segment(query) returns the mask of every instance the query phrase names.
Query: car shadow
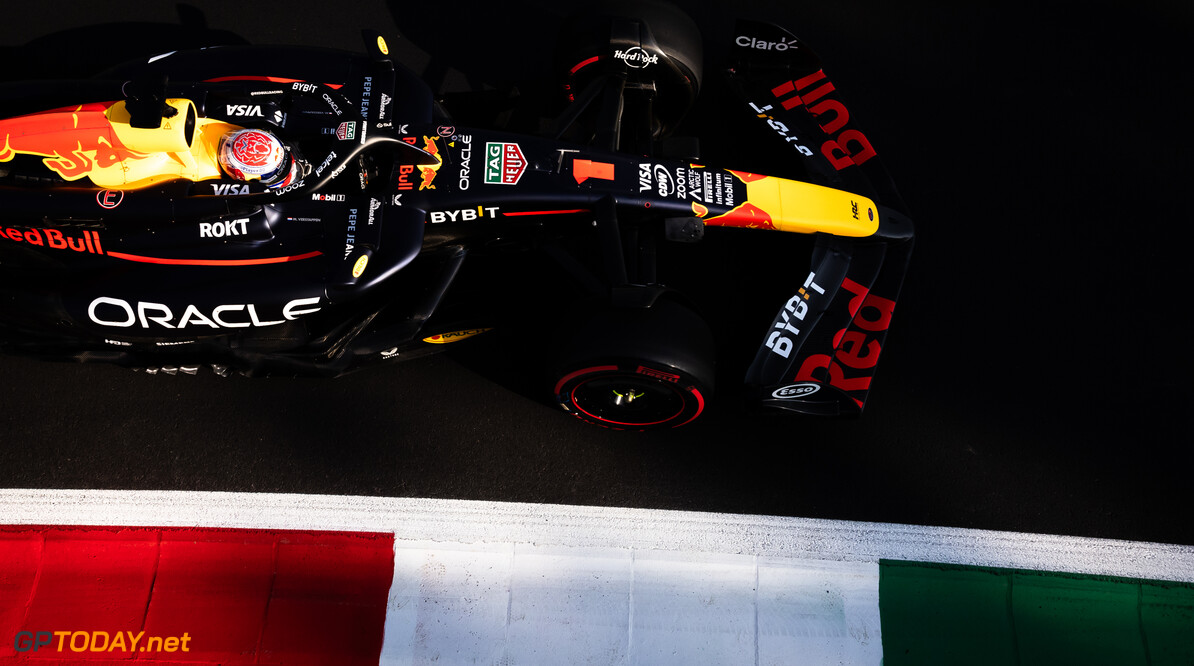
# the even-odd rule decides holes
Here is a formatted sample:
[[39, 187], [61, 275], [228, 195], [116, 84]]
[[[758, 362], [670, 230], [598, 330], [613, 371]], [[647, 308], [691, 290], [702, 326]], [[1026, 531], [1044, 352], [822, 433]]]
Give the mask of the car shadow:
[[249, 44], [248, 40], [230, 31], [210, 29], [203, 11], [189, 5], [178, 4], [178, 23], [142, 22], [119, 22], [68, 29], [36, 38], [23, 45], [13, 46], [0, 46], [0, 57], [5, 62], [23, 63], [21, 67], [0, 70], [0, 81], [48, 79], [76, 79], [87, 78], [115, 65], [156, 53], [213, 46]]
[[570, 6], [566, 4], [524, 2], [476, 4], [466, 8], [467, 16], [458, 16], [441, 5], [404, 2], [389, 0], [386, 6], [404, 37], [432, 58], [421, 75], [437, 91], [465, 87], [475, 90], [486, 88], [501, 88], [527, 81], [551, 80], [552, 56], [557, 29]]

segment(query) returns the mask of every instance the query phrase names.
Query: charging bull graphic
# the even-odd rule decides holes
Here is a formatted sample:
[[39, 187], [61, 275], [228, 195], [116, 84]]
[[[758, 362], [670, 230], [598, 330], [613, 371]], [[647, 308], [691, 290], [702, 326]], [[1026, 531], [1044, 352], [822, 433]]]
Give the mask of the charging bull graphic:
[[423, 137], [425, 151], [438, 159], [436, 164], [421, 167], [421, 183], [418, 190], [431, 189], [436, 189], [432, 183], [436, 176], [439, 169], [443, 163], [443, 158], [439, 153], [439, 147], [437, 143], [437, 137], [427, 137]]
[[87, 176], [97, 187], [115, 189], [134, 189], [164, 180], [183, 178], [197, 181], [222, 176], [215, 158], [219, 137], [227, 132], [243, 128], [212, 119], [197, 118], [193, 104], [185, 99], [165, 100], [173, 111], [164, 116], [157, 128], [132, 127], [125, 102], [92, 103], [41, 112], [0, 121], [0, 162], [10, 161], [18, 154], [41, 156], [44, 165], [67, 181], [77, 181]]
[[17, 154], [41, 155], [46, 166], [68, 181], [78, 180], [97, 170], [108, 170], [125, 161], [144, 159], [148, 155], [128, 149], [118, 137], [108, 116], [113, 103], [93, 103], [48, 111], [0, 121], [0, 137], [4, 138], [0, 151], [0, 161], [8, 162]]

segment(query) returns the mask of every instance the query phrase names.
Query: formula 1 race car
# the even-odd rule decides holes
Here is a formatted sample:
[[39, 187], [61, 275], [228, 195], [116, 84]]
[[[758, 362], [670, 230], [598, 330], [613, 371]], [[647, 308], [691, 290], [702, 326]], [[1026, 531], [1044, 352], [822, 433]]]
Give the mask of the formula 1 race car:
[[[14, 83], [0, 86], [0, 349], [45, 359], [108, 362], [152, 372], [339, 375], [368, 365], [412, 358], [504, 325], [559, 323], [543, 348], [546, 395], [583, 420], [613, 428], [640, 429], [687, 424], [705, 409], [715, 381], [717, 340], [684, 276], [668, 277], [670, 250], [734, 241], [744, 235], [776, 248], [789, 241], [811, 257], [758, 268], [784, 295], [765, 309], [779, 314], [754, 330], [758, 351], [744, 373], [748, 397], [756, 403], [795, 412], [832, 415], [862, 411], [911, 251], [912, 224], [879, 159], [811, 50], [787, 31], [766, 23], [739, 21], [720, 82], [730, 94], [715, 100], [753, 133], [734, 158], [748, 166], [759, 152], [782, 164], [783, 177], [704, 165], [697, 143], [676, 136], [705, 83], [700, 35], [687, 17], [650, 4], [611, 14], [596, 10], [566, 22], [555, 58], [561, 77], [538, 91], [483, 90], [440, 97], [410, 71], [392, 62], [384, 38], [367, 32], [365, 54], [292, 47], [237, 46], [173, 52], [114, 67], [88, 80]], [[707, 283], [719, 266], [695, 266]]]

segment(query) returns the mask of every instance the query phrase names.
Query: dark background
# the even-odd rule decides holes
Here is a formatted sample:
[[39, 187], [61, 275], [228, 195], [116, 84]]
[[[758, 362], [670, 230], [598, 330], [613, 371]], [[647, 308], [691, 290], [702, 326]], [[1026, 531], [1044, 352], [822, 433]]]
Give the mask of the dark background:
[[[0, 358], [0, 487], [223, 490], [411, 496], [684, 509], [955, 526], [1194, 544], [1189, 498], [1191, 371], [1185, 276], [1191, 210], [1188, 200], [1191, 86], [1186, 43], [1194, 32], [1190, 5], [1145, 3], [1058, 5], [991, 3], [741, 2], [681, 2], [705, 32], [708, 56], [731, 39], [734, 15], [779, 22], [811, 46], [897, 182], [917, 221], [917, 248], [865, 414], [856, 420], [828, 420], [716, 410], [689, 427], [661, 433], [622, 433], [592, 428], [494, 379], [509, 351], [484, 338], [466, 352], [397, 364], [334, 381], [147, 376], [112, 367], [47, 364], [16, 358]], [[8, 6], [0, 33], [5, 78], [87, 71], [103, 61], [207, 41], [304, 44], [359, 49], [362, 26], [391, 35], [395, 54], [440, 89], [457, 90], [546, 71], [562, 8], [547, 2], [457, 3], [228, 3], [211, 1], [182, 5], [125, 1]]]

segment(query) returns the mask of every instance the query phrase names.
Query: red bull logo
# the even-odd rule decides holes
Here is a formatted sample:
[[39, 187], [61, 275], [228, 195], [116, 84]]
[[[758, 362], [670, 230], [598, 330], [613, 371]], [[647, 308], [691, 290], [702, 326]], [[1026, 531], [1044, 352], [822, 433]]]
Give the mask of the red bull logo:
[[756, 229], [777, 229], [770, 214], [765, 210], [749, 202], [744, 202], [723, 215], [707, 219], [706, 224], [718, 226], [727, 226]]
[[428, 153], [439, 158], [439, 148], [436, 138], [424, 136], [423, 138], [424, 144], [424, 150]]
[[414, 187], [412, 176], [415, 172], [415, 165], [403, 164], [398, 166], [398, 180], [397, 189], [403, 191], [408, 190], [412, 190]]
[[437, 168], [429, 167], [421, 167], [421, 182], [418, 190], [431, 189], [435, 189], [435, 187], [432, 183], [437, 174]]
[[62, 108], [0, 121], [0, 162], [12, 160], [18, 154], [40, 156], [44, 166], [69, 182], [88, 177], [95, 186], [116, 190], [136, 189], [169, 179], [184, 178], [196, 181], [222, 176], [215, 154], [217, 138], [231, 131], [243, 129], [220, 121], [198, 117], [192, 101], [184, 99], [170, 99], [165, 102], [174, 112], [163, 116], [157, 128], [134, 128], [124, 102], [94, 103]]
[[102, 255], [106, 254], [101, 244], [98, 232], [91, 230], [84, 230], [81, 236], [68, 235], [61, 230], [49, 228], [41, 229], [35, 228], [22, 230], [13, 228], [0, 228], [0, 237], [16, 242], [22, 242], [34, 246], [62, 250]]
[[113, 103], [93, 103], [43, 112], [0, 121], [0, 136], [3, 142], [0, 146], [0, 162], [9, 161], [17, 154], [42, 156], [44, 165], [68, 181], [77, 180], [98, 170], [119, 169], [122, 161], [143, 159], [148, 155], [128, 149], [116, 135], [108, 116]]
[[421, 181], [418, 190], [435, 189], [433, 182], [443, 162], [437, 141], [439, 137], [431, 137], [423, 136], [424, 151], [437, 158], [437, 163], [432, 165], [420, 165], [420, 171]]
[[876, 152], [867, 138], [860, 130], [846, 127], [851, 116], [845, 104], [827, 96], [836, 90], [821, 69], [813, 73], [796, 80], [787, 81], [775, 87], [771, 91], [774, 97], [781, 100], [782, 107], [787, 110], [805, 106], [828, 136], [837, 136], [824, 142], [821, 148], [822, 155], [839, 171], [850, 166], [859, 165], [876, 156]]

